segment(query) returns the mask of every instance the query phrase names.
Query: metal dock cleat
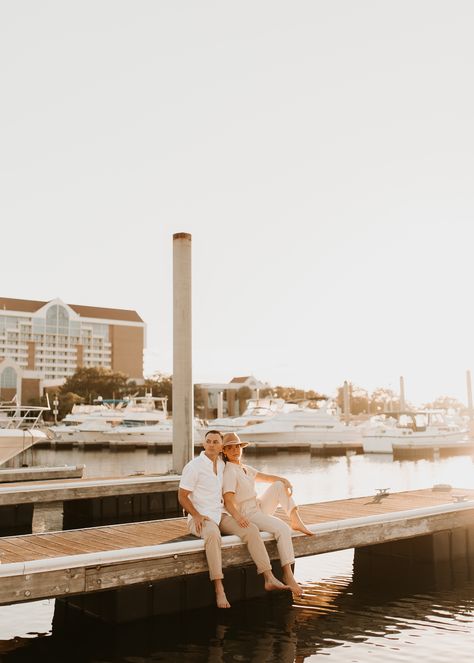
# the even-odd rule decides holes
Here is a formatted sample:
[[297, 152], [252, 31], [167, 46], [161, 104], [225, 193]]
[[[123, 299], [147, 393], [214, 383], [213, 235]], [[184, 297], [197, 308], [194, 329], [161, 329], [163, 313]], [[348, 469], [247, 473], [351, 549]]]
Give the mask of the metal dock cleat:
[[463, 494], [453, 494], [452, 497], [453, 501], [458, 502], [464, 502], [468, 501], [468, 496]]
[[376, 497], [389, 495], [390, 488], [388, 487], [386, 488], [376, 488]]

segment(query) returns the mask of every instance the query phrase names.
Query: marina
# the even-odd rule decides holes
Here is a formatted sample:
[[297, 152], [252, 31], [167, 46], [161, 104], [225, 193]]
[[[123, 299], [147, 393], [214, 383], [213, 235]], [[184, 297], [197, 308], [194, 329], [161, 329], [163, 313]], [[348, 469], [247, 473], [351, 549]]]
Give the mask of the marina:
[[[467, 3], [251, 3], [34, 3], [5, 3], [0, 24], [2, 55], [2, 290], [0, 294], [0, 663], [312, 663], [323, 656], [330, 663], [472, 662], [474, 649], [474, 409], [470, 370], [473, 364], [471, 295], [474, 229], [472, 87], [474, 5]], [[220, 534], [203, 516], [218, 522], [221, 494], [230, 513], [222, 519], [222, 532], [236, 532], [251, 543], [252, 559], [240, 538]], [[287, 511], [275, 514], [301, 530], [288, 539], [287, 527], [266, 517], [277, 498]], [[238, 431], [227, 439], [222, 461], [218, 458], [219, 434]], [[191, 537], [182, 506], [194, 517]], [[224, 557], [224, 584], [220, 579], [220, 542]]]

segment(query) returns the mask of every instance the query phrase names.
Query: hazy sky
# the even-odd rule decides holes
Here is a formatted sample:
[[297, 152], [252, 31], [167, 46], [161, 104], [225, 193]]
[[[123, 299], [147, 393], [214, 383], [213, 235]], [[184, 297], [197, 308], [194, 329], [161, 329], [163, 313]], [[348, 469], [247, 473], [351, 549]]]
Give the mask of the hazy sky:
[[471, 0], [274, 1], [38, 1], [4, 0], [0, 3], [0, 210], [1, 226], [0, 271], [3, 296], [136, 309], [147, 323], [146, 372], [172, 370], [172, 233], [182, 231], [193, 235], [194, 381], [225, 381], [236, 375], [254, 374], [259, 379], [332, 393], [345, 378], [370, 389], [382, 385], [398, 389], [398, 376], [406, 376], [406, 397], [420, 404], [445, 393], [465, 399], [465, 370], [474, 367], [473, 295], [474, 181], [474, 5]]

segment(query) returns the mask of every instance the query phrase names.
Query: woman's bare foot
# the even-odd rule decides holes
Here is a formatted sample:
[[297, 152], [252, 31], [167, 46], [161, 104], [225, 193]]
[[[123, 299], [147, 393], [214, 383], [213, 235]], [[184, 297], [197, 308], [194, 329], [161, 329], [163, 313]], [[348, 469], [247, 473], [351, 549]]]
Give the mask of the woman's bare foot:
[[266, 591], [277, 591], [288, 590], [291, 588], [280, 581], [270, 572], [268, 574], [266, 573], [264, 577], [264, 587]]
[[229, 602], [228, 601], [225, 593], [223, 589], [221, 590], [217, 590], [216, 593], [216, 603], [218, 608], [223, 608], [221, 609], [229, 608], [231, 607]]
[[303, 594], [303, 590], [301, 586], [297, 583], [291, 571], [288, 573], [283, 573], [283, 579], [286, 584], [295, 596], [300, 596]]
[[296, 507], [290, 514], [290, 524], [292, 529], [303, 533], [310, 536], [314, 534], [306, 526], [302, 520]]

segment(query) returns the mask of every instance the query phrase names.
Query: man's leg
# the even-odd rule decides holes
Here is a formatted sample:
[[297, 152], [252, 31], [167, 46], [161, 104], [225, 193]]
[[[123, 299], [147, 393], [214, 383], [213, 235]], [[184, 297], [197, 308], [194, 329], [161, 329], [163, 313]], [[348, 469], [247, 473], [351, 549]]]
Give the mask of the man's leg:
[[223, 582], [221, 547], [221, 537], [219, 528], [216, 523], [210, 520], [204, 520], [201, 530], [201, 535], [197, 534], [193, 520], [191, 519], [188, 524], [189, 531], [194, 535], [204, 540], [204, 545], [209, 571], [210, 578], [214, 585], [217, 606], [220, 608], [229, 608], [230, 604], [227, 600], [224, 589]]

